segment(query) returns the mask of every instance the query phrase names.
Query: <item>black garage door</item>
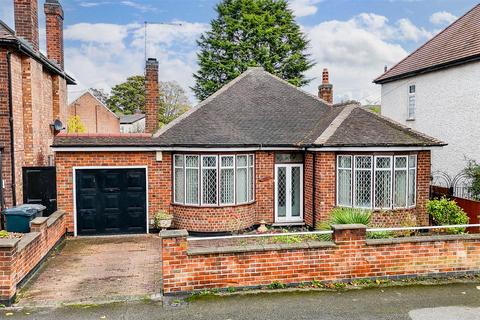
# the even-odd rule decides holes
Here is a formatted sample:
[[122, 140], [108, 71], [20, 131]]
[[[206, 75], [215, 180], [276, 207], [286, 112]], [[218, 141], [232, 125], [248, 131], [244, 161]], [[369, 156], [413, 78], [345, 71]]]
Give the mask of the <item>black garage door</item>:
[[133, 233], [146, 233], [146, 180], [145, 169], [83, 169], [76, 171], [76, 200], [77, 222], [77, 234], [82, 235], [114, 234]]

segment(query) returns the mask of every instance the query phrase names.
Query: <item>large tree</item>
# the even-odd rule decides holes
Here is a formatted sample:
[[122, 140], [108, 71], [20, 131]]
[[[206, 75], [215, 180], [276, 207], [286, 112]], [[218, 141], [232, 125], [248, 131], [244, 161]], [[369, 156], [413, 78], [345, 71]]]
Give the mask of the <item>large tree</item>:
[[196, 83], [193, 89], [197, 98], [203, 100], [243, 72], [250, 66], [262, 66], [265, 70], [282, 78], [297, 86], [306, 85], [309, 81], [303, 73], [314, 65], [306, 52], [308, 41], [301, 31], [286, 0], [224, 0], [216, 6], [218, 17], [211, 22], [211, 30], [202, 35], [198, 43], [200, 50], [198, 57], [200, 69], [195, 75]]
[[[121, 114], [134, 114], [137, 110], [141, 112], [145, 112], [145, 88], [143, 76], [131, 76], [124, 82], [113, 87], [110, 96], [107, 101], [107, 106], [116, 113]], [[170, 122], [188, 110], [191, 106], [188, 98], [183, 88], [178, 83], [171, 81], [164, 82], [160, 80], [159, 84], [160, 98], [158, 109], [160, 125], [164, 125]]]

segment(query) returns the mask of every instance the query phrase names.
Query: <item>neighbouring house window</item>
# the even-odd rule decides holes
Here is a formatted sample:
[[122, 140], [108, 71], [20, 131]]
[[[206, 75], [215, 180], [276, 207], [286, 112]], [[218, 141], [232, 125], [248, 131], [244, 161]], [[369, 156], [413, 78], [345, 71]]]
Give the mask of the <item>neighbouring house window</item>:
[[416, 85], [409, 85], [408, 90], [408, 120], [413, 120], [415, 119], [416, 105]]
[[373, 156], [360, 155], [356, 156], [348, 155], [337, 155], [337, 205], [342, 206], [369, 209], [385, 209], [406, 208], [415, 206], [417, 161], [416, 155], [404, 156], [386, 156], [381, 155]]
[[250, 202], [254, 200], [254, 155], [174, 155], [174, 162], [173, 166], [174, 172], [174, 203], [190, 205], [200, 205], [211, 206], [241, 204]]

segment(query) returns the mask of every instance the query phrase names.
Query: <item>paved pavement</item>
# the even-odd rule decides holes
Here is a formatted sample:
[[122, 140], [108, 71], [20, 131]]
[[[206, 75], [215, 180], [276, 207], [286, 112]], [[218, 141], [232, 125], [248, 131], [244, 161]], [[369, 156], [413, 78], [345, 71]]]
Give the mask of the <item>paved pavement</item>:
[[19, 305], [49, 305], [67, 301], [102, 300], [126, 296], [138, 296], [161, 293], [161, 245], [159, 237], [155, 235], [139, 235], [135, 236], [78, 238], [67, 240], [66, 245], [61, 252], [47, 262], [39, 273], [19, 294]]
[[472, 320], [480, 319], [480, 283], [470, 283], [468, 284], [453, 284], [437, 286], [424, 286], [368, 289], [337, 292], [305, 292], [289, 293], [285, 292], [239, 296], [205, 298], [189, 303], [180, 303], [171, 299], [170, 304], [163, 307], [159, 304], [143, 302], [107, 305], [98, 307], [80, 305], [40, 311], [26, 310], [15, 312], [6, 316], [7, 311], [0, 312], [0, 316], [10, 319], [34, 319], [38, 320], [55, 319], [69, 320], [110, 319], [133, 319], [137, 320], [148, 319], [215, 319], [230, 320], [242, 319], [257, 320], [325, 319], [329, 320], [344, 319], [377, 319], [394, 320], [399, 319], [422, 320]]

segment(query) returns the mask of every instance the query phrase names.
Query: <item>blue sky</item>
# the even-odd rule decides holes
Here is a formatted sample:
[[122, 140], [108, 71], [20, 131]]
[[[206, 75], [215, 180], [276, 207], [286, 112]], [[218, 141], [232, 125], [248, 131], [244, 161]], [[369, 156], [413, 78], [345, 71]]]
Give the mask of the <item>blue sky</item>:
[[[189, 88], [193, 83], [192, 73], [196, 71], [196, 40], [203, 31], [208, 30], [208, 22], [216, 16], [214, 9], [217, 0], [64, 0], [65, 21], [66, 70], [78, 80], [78, 85], [70, 88], [70, 99], [75, 98], [83, 90], [89, 87], [108, 89], [128, 76], [143, 73], [144, 57], [144, 21], [148, 21], [148, 55], [160, 59], [160, 80], [176, 81], [185, 88], [193, 104], [195, 100]], [[321, 69], [329, 67], [337, 101], [351, 98], [370, 103], [379, 103], [380, 88], [370, 82], [382, 72], [384, 65], [391, 66], [479, 2], [471, 0], [289, 0], [291, 7], [297, 15], [297, 20], [311, 42], [309, 52], [316, 65], [306, 75], [314, 80], [304, 89], [315, 94], [320, 81]], [[13, 27], [13, 0], [0, 0], [0, 18]], [[44, 49], [44, 16], [40, 9], [40, 29], [41, 45]], [[157, 22], [178, 23], [182, 25], [162, 25]], [[39, 8], [43, 7], [43, 0], [39, 0]]]

